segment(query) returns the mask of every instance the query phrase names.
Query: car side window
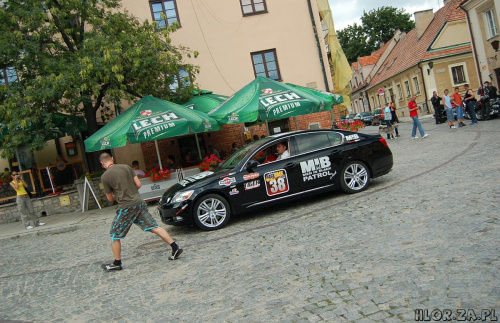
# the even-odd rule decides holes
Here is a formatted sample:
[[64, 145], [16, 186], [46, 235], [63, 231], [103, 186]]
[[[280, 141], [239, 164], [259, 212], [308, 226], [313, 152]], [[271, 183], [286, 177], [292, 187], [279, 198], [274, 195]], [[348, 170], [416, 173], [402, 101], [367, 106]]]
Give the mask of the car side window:
[[301, 135], [297, 135], [295, 138], [299, 153], [305, 153], [329, 147], [331, 145], [329, 137], [327, 132], [319, 132], [317, 133], [310, 133]]
[[334, 146], [341, 145], [343, 141], [343, 137], [340, 133], [334, 132], [330, 132], [332, 133], [328, 133], [328, 135], [330, 142], [330, 146]]

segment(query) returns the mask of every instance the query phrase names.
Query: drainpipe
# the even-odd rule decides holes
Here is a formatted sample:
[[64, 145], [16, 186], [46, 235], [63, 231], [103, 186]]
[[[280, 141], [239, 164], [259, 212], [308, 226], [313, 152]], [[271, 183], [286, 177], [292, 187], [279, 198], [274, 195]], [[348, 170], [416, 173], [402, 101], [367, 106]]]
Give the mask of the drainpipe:
[[425, 101], [427, 108], [427, 112], [430, 113], [429, 104], [429, 100], [427, 96], [427, 92], [423, 70], [420, 64], [423, 62], [419, 62], [418, 65], [418, 66], [420, 70], [422, 80], [423, 84], [424, 91]]
[[329, 86], [324, 63], [321, 48], [319, 39], [316, 27], [314, 16], [312, 9], [312, 6], [310, 0], [307, 0], [309, 11], [310, 17], [312, 24], [314, 34], [318, 50], [319, 57], [323, 74], [323, 75], [325, 86], [326, 91], [329, 92]]
[[471, 38], [471, 42], [473, 50], [474, 58], [476, 63], [476, 67], [478, 75], [479, 81], [479, 86], [482, 86], [483, 84], [481, 73], [480, 70], [481, 72], [477, 55], [476, 47], [473, 35], [469, 17], [469, 12], [463, 8], [463, 4], [465, 4], [466, 1], [465, 0], [459, 7], [465, 12], [468, 24], [470, 34]]

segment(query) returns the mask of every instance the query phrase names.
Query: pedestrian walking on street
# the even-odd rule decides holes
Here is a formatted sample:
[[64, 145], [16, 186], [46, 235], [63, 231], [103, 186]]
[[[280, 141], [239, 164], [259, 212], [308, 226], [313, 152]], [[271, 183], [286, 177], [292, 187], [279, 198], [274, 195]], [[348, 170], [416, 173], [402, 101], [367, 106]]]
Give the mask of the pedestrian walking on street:
[[413, 96], [408, 104], [409, 112], [413, 122], [412, 134], [411, 135], [412, 139], [417, 139], [416, 135], [416, 131], [418, 127], [418, 129], [422, 138], [424, 138], [428, 136], [425, 132], [418, 118], [418, 106], [416, 103], [416, 96]]
[[478, 121], [477, 118], [475, 111], [475, 105], [477, 101], [473, 92], [469, 87], [469, 84], [464, 84], [465, 91], [466, 91], [464, 95], [464, 103], [465, 101], [467, 111], [471, 119], [471, 121], [470, 125], [476, 125]]
[[398, 129], [399, 118], [398, 117], [395, 105], [393, 102], [390, 102], [389, 105], [391, 113], [392, 120], [392, 124], [393, 124], [396, 136], [396, 137], [400, 137]]
[[455, 86], [454, 91], [454, 92], [452, 96], [452, 103], [455, 107], [455, 109], [457, 116], [458, 127], [461, 128], [459, 127], [467, 126], [463, 123], [464, 113], [463, 104], [461, 95], [459, 93], [459, 88]]
[[[384, 119], [388, 128], [393, 127], [392, 122], [392, 116], [390, 106], [390, 104], [389, 104], [384, 108], [383, 113], [384, 111]], [[387, 133], [387, 139], [395, 139], [395, 138], [392, 131], [391, 133]]]
[[447, 89], [445, 89], [443, 99], [444, 97], [444, 105], [447, 117], [447, 121], [450, 128], [450, 129], [454, 129], [456, 128], [454, 125], [454, 116], [453, 109], [451, 101], [451, 97], [449, 95], [449, 90]]
[[26, 229], [30, 230], [35, 226], [43, 226], [45, 223], [40, 222], [37, 217], [35, 213], [33, 205], [27, 190], [28, 185], [27, 184], [17, 171], [12, 171], [11, 175], [13, 179], [10, 185], [16, 192], [17, 198], [16, 197], [17, 208], [21, 215], [21, 219]]
[[158, 226], [156, 221], [149, 212], [146, 204], [139, 194], [138, 189], [142, 186], [139, 179], [130, 166], [119, 164], [115, 164], [112, 156], [106, 152], [100, 155], [100, 161], [102, 165], [106, 170], [101, 179], [108, 201], [118, 201], [118, 210], [110, 230], [111, 244], [114, 257], [114, 262], [102, 265], [102, 268], [106, 271], [122, 270], [121, 253], [121, 239], [125, 238], [132, 224], [136, 224], [144, 231], [149, 231], [157, 235], [171, 246], [172, 250], [172, 254], [168, 260], [174, 260], [178, 258], [183, 251], [171, 237], [165, 229]]

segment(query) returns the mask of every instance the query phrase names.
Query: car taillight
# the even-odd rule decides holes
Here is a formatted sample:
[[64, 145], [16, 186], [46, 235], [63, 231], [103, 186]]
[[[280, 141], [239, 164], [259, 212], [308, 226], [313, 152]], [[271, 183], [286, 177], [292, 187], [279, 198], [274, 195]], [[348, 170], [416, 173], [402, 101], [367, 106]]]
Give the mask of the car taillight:
[[383, 138], [380, 138], [379, 141], [386, 147], [388, 147], [387, 141]]

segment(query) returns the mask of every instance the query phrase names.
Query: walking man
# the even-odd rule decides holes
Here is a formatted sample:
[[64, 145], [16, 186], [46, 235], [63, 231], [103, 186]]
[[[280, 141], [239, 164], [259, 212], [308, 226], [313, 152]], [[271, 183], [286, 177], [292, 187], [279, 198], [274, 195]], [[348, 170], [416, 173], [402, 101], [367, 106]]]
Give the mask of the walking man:
[[475, 105], [477, 101], [475, 97], [474, 92], [469, 88], [469, 84], [464, 84], [465, 91], [464, 98], [464, 103], [465, 101], [467, 111], [471, 119], [471, 121], [470, 125], [476, 125], [478, 121], [477, 118], [475, 111]]
[[425, 134], [424, 130], [418, 118], [418, 107], [416, 103], [416, 96], [413, 96], [408, 104], [409, 112], [413, 122], [412, 134], [411, 135], [412, 139], [417, 139], [416, 134], [417, 127], [418, 129], [422, 138], [424, 138], [428, 136], [428, 134]]
[[[393, 127], [392, 120], [392, 116], [390, 106], [390, 102], [384, 109], [384, 119], [388, 128], [388, 129], [392, 127]], [[392, 131], [391, 133], [387, 133], [387, 139], [395, 139], [394, 134]]]
[[107, 264], [103, 264], [102, 267], [105, 271], [114, 271], [122, 269], [121, 254], [121, 239], [125, 238], [132, 224], [136, 224], [144, 231], [149, 231], [154, 233], [171, 246], [172, 250], [172, 254], [168, 260], [174, 260], [178, 258], [183, 251], [174, 241], [165, 229], [158, 226], [156, 221], [149, 212], [146, 204], [139, 194], [138, 189], [142, 186], [140, 181], [131, 167], [127, 165], [115, 164], [112, 156], [106, 152], [100, 155], [100, 161], [102, 165], [106, 170], [101, 179], [107, 197], [109, 201], [118, 201], [118, 206], [117, 213], [110, 230], [111, 244], [114, 257], [114, 262]]

